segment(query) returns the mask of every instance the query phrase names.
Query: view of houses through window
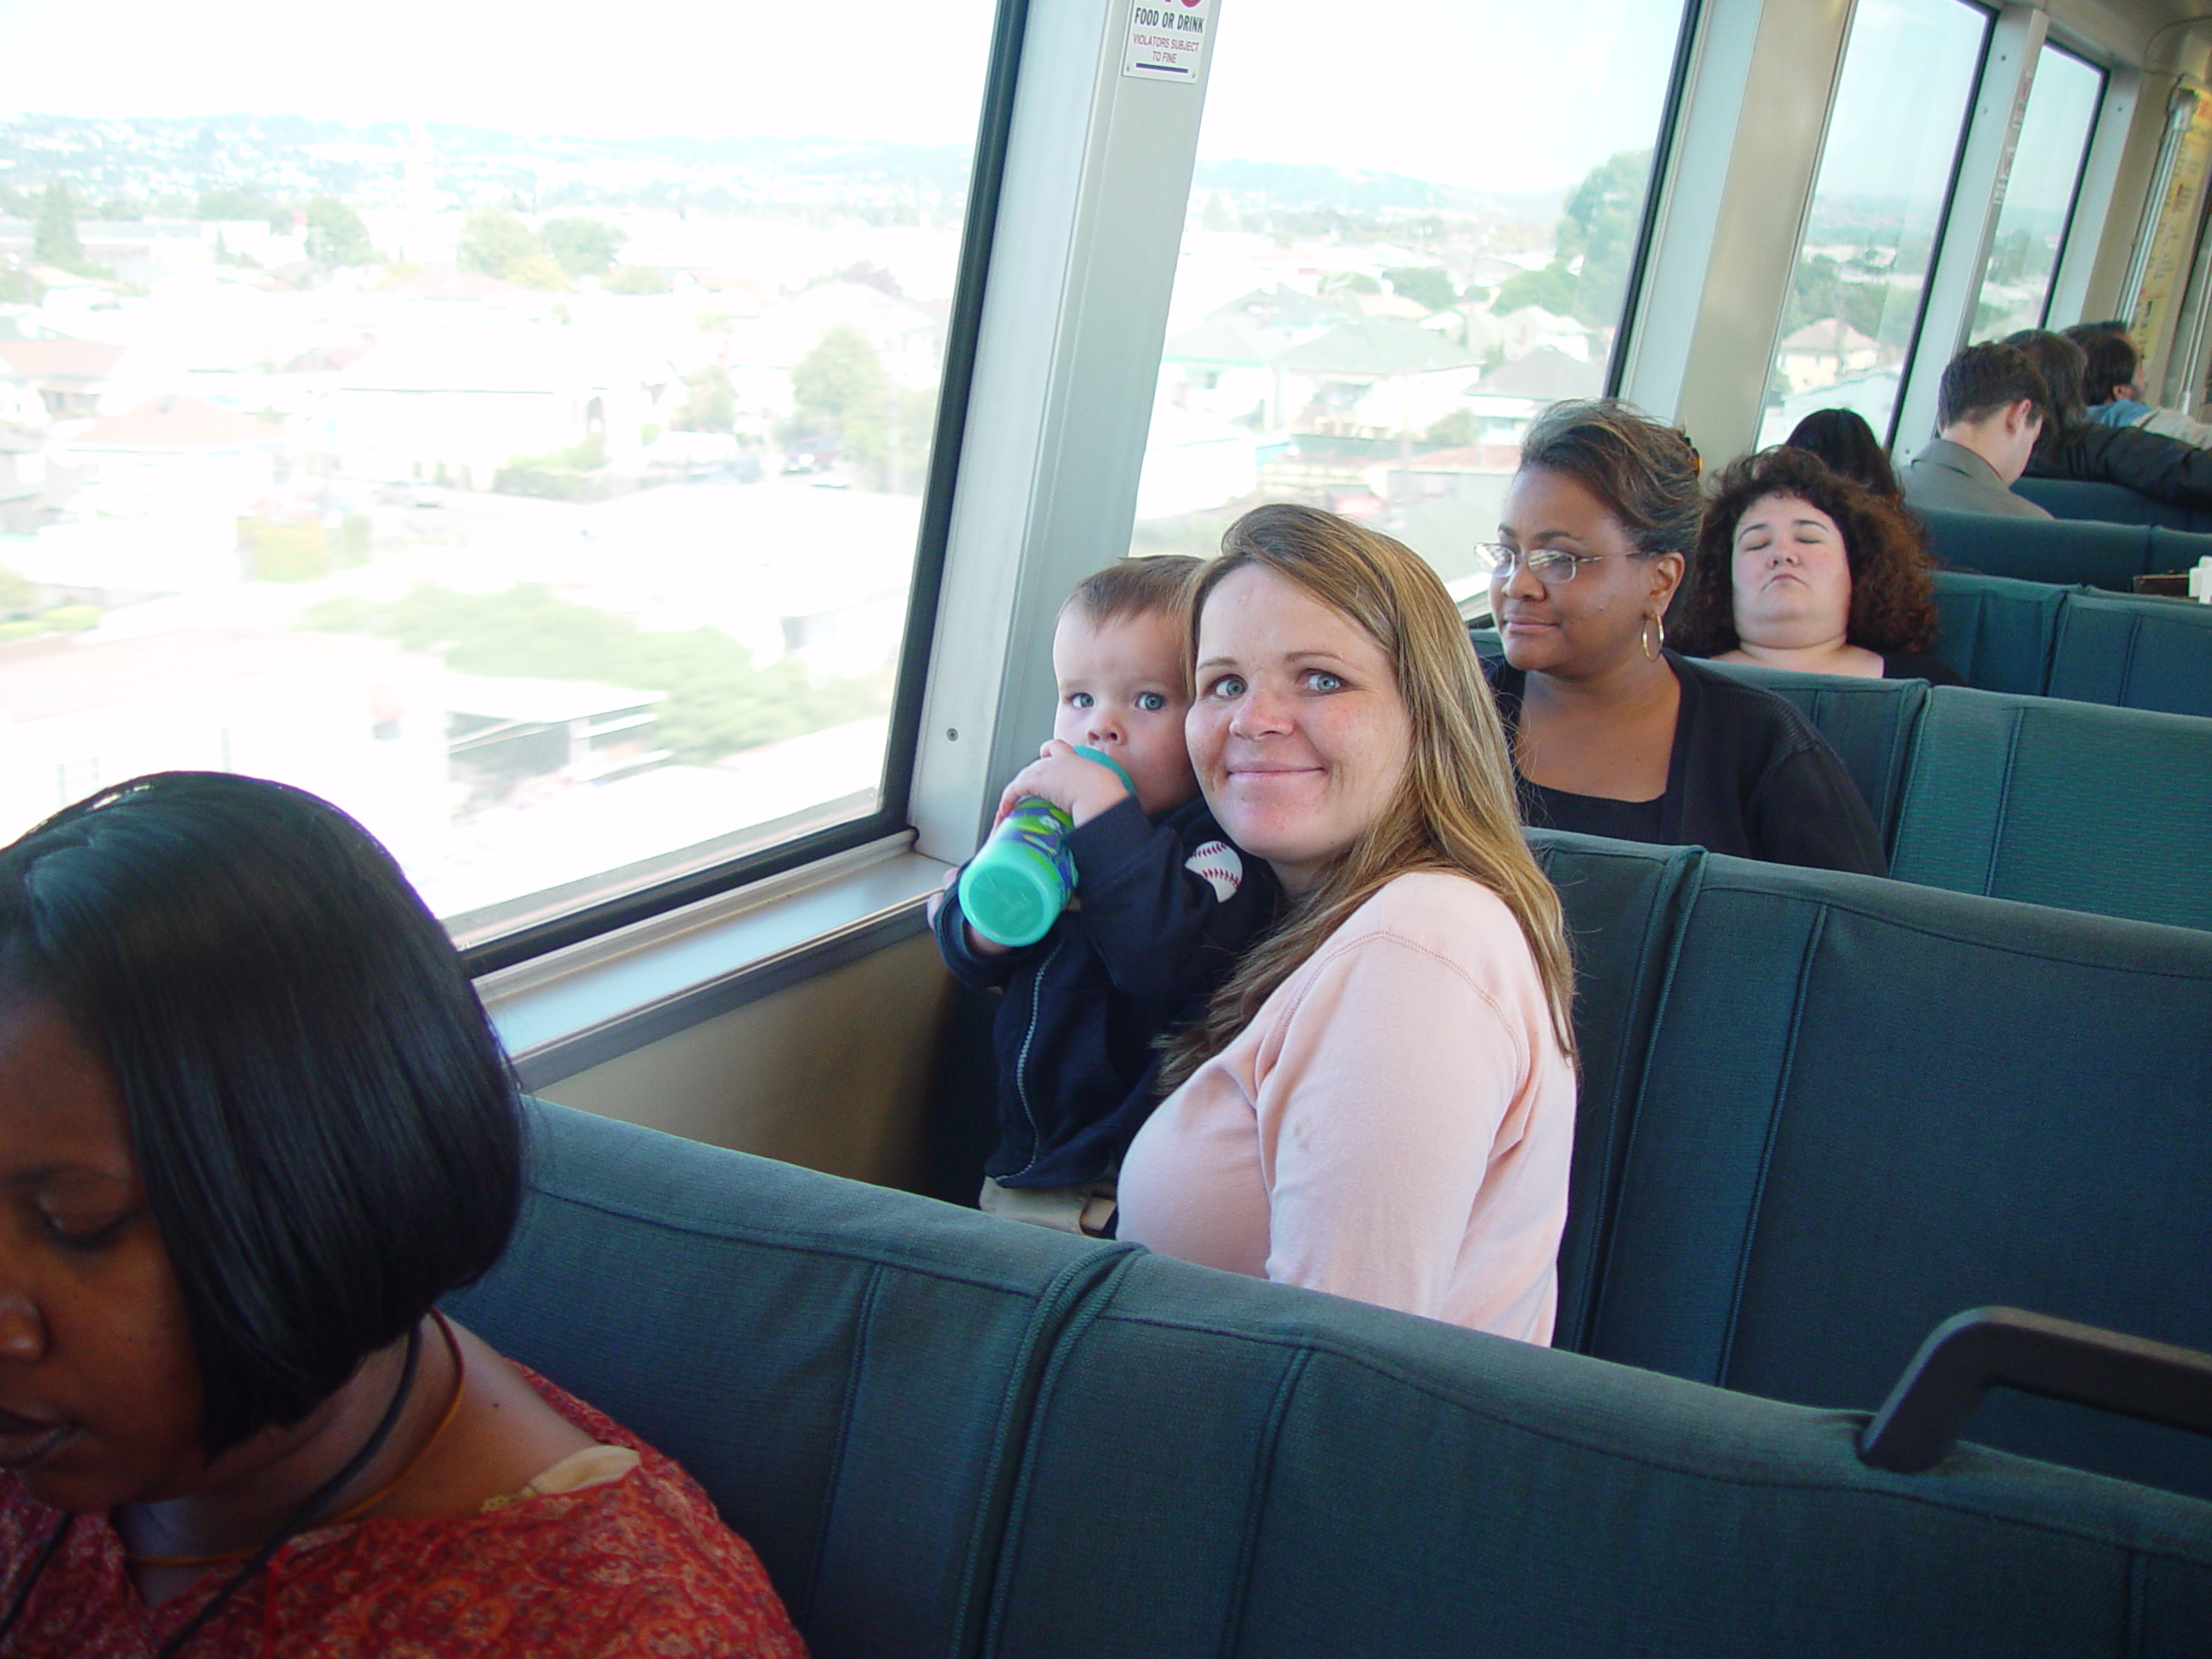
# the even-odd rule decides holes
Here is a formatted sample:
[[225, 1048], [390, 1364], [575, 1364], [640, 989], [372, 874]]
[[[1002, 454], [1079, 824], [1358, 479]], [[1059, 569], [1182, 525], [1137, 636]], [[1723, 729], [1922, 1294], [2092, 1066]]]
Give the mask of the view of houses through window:
[[[1780, 442], [1810, 411], [1832, 406], [1853, 409], [1885, 439], [1896, 407], [1980, 61], [1991, 14], [1964, 0], [1860, 0], [1853, 14], [1803, 240], [1793, 274], [1758, 440], [1762, 447]], [[1923, 435], [1903, 435], [1906, 450], [1917, 449]]]
[[1304, 499], [1376, 525], [1416, 549], [1465, 596], [1487, 582], [1473, 549], [1495, 537], [1499, 505], [1534, 413], [1559, 398], [1601, 395], [1622, 315], [1681, 18], [1681, 4], [1572, 0], [1537, 10], [1497, 0], [1413, 0], [1393, 13], [1392, 31], [1417, 48], [1395, 56], [1388, 75], [1348, 75], [1325, 42], [1344, 20], [1316, 0], [1234, 8], [1222, 22], [1136, 511], [1132, 552], [1210, 551], [1236, 514], [1260, 500]]
[[[40, 1], [0, 22], [0, 54], [46, 71], [12, 79], [23, 106], [0, 116], [0, 839], [99, 786], [162, 767], [224, 768], [293, 780], [346, 807], [384, 838], [460, 938], [479, 938], [607, 890], [875, 810], [993, 10], [986, 0], [919, 10], [883, 0], [852, 7], [892, 75], [833, 53], [780, 66], [772, 86], [697, 45], [733, 28], [728, 11], [679, 3], [603, 40], [540, 28], [515, 4], [433, 9], [411, 0], [346, 21], [326, 17], [307, 35], [278, 20], [241, 56], [226, 29], [188, 29], [148, 0]], [[522, 30], [527, 60], [496, 87], [416, 54], [409, 21], [446, 41]]]

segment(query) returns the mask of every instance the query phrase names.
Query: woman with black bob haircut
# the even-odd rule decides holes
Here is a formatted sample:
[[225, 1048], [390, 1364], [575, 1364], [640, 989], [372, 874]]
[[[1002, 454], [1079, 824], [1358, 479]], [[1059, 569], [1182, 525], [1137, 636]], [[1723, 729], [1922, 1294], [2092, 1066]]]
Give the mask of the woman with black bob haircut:
[[1498, 542], [1483, 550], [1491, 567], [1490, 594], [1504, 658], [1485, 663], [1513, 757], [1523, 817], [1529, 825], [1660, 844], [1694, 844], [1732, 856], [1884, 874], [1883, 850], [1867, 809], [1835, 753], [1788, 702], [1730, 674], [1667, 650], [1666, 619], [1700, 531], [1700, 461], [1683, 432], [1614, 399], [1555, 404], [1531, 424], [1502, 507]]
[[1832, 471], [1892, 503], [1903, 502], [1902, 490], [1886, 452], [1864, 417], [1848, 408], [1816, 410], [1802, 418], [1784, 441], [1785, 446], [1816, 454]]
[[1805, 672], [1963, 683], [1956, 671], [1930, 652], [1939, 629], [1930, 562], [1905, 509], [1832, 469], [1817, 455], [1790, 445], [1740, 458], [1725, 470], [1707, 509], [1677, 610], [1678, 635], [1685, 651], [1714, 658]]
[[755, 1559], [680, 1470], [589, 1408], [507, 1361], [435, 1308], [501, 1255], [522, 1192], [519, 1101], [497, 1039], [448, 940], [383, 848], [342, 812], [294, 787], [224, 774], [166, 773], [122, 785], [66, 810], [0, 852], [0, 1652], [10, 1655], [311, 1652], [321, 1658], [413, 1646], [443, 1655], [643, 1654], [673, 1627], [703, 1637], [697, 1652], [791, 1656], [802, 1650]]

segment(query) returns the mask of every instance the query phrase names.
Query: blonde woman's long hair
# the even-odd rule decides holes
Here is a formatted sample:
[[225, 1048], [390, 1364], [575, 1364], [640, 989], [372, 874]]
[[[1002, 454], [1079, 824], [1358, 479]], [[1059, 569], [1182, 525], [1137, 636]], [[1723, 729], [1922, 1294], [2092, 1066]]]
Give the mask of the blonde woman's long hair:
[[1411, 721], [1411, 753], [1398, 794], [1353, 845], [1291, 905], [1277, 928], [1250, 948], [1200, 1019], [1166, 1043], [1160, 1077], [1163, 1091], [1177, 1087], [1244, 1030], [1266, 999], [1366, 901], [1394, 878], [1416, 870], [1464, 874], [1497, 894], [1516, 918], [1538, 969], [1560, 1048], [1573, 1058], [1573, 969], [1560, 901], [1523, 840], [1507, 747], [1493, 700], [1456, 607], [1432, 568], [1401, 543], [1319, 509], [1276, 503], [1246, 512], [1224, 534], [1222, 554], [1199, 578], [1192, 608], [1192, 653], [1207, 600], [1236, 570], [1256, 567], [1285, 577], [1360, 626], [1387, 654]]

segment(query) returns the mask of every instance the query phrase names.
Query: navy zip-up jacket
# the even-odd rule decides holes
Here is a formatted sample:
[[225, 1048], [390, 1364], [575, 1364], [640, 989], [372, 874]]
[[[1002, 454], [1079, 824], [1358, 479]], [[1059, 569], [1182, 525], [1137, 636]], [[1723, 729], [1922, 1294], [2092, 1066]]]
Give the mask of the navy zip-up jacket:
[[947, 968], [966, 985], [1006, 991], [995, 1019], [1000, 1140], [985, 1172], [1007, 1186], [1072, 1186], [1114, 1175], [1129, 1141], [1154, 1106], [1155, 1039], [1198, 1015], [1247, 946], [1274, 919], [1280, 888], [1268, 866], [1232, 849], [1201, 798], [1147, 821], [1131, 796], [1074, 830], [1067, 844], [1077, 874], [1077, 898], [1041, 941], [1001, 956], [971, 951], [956, 890], [949, 892], [933, 925]]

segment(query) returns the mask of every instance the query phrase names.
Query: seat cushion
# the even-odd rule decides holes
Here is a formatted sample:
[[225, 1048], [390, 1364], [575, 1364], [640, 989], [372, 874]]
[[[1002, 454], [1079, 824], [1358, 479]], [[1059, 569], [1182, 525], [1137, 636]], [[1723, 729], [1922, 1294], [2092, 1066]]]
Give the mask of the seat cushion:
[[2181, 600], [2070, 594], [2058, 621], [2047, 693], [2052, 696], [2193, 715], [2212, 715], [2212, 607]]
[[687, 1467], [760, 1554], [816, 1656], [953, 1656], [973, 1651], [970, 1600], [993, 1569], [992, 1548], [1010, 1477], [1001, 1440], [1020, 1420], [1058, 1326], [1088, 1285], [1131, 1247], [1094, 1243], [534, 1102], [530, 1192], [514, 1242], [491, 1275], [449, 1300], [450, 1310], [493, 1344], [610, 1414]]
[[1748, 664], [1714, 663], [1713, 666], [1783, 697], [1804, 714], [1838, 753], [1868, 805], [1887, 849], [1894, 833], [1906, 771], [1930, 687], [1923, 681], [1876, 679], [1785, 671]]
[[1038, 1402], [985, 1651], [995, 1659], [1126, 1659], [1134, 1655], [1300, 1656], [1300, 1659], [1416, 1659], [1474, 1652], [1496, 1659], [1630, 1654], [1673, 1659], [1739, 1656], [2035, 1656], [2190, 1653], [2212, 1603], [2212, 1508], [1968, 1447], [1926, 1477], [1868, 1471], [1853, 1455], [1858, 1420], [1735, 1395], [1307, 1293], [1143, 1256], [1116, 1277], [1096, 1317], [1071, 1326]]
[[1528, 837], [1560, 897], [1576, 969], [1575, 1025], [1579, 1086], [1567, 1217], [1559, 1258], [1559, 1298], [1554, 1342], [1576, 1348], [1584, 1342], [1595, 1267], [1604, 1250], [1603, 1225], [1613, 1212], [1649, 1033], [1679, 925], [1705, 855], [1699, 849], [1661, 847], [1537, 830]]
[[2122, 593], [2133, 592], [2133, 578], [2149, 569], [2152, 529], [2144, 524], [2101, 522], [2069, 518], [2044, 519], [1923, 508], [1915, 510], [1927, 526], [1930, 550], [1946, 567], [1983, 575], [2062, 585], [2085, 584]]
[[[2198, 1348], [2212, 1349], [2212, 1298], [2204, 1294], [2212, 1228], [2212, 936], [1851, 877], [1709, 856], [1694, 894], [1652, 1039], [1588, 1344], [1599, 1356], [1804, 1404], [1872, 1409], [1936, 1324], [1974, 1306], [2010, 1305]], [[2031, 1454], [2212, 1495], [2212, 1441], [2016, 1395], [1985, 1405], [1974, 1436]]]
[[2029, 696], [2044, 694], [2059, 612], [2069, 590], [2052, 585], [1940, 570], [1933, 580], [1942, 626], [1936, 651], [1971, 687]]
[[2212, 721], [2067, 701], [1938, 688], [1923, 720], [1890, 867], [1897, 879], [1958, 891], [2196, 928], [2212, 925]]

